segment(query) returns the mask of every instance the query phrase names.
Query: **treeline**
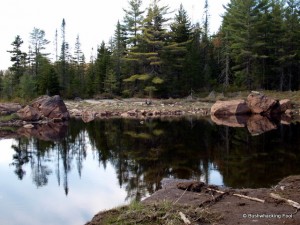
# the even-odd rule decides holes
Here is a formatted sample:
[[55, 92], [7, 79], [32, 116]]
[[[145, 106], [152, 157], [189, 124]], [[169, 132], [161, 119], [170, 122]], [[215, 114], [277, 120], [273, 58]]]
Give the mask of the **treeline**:
[[61, 38], [59, 46], [57, 30], [55, 37], [55, 58], [52, 62], [45, 50], [49, 42], [45, 37], [45, 33], [42, 29], [34, 28], [30, 35], [30, 47], [28, 52], [21, 52], [23, 41], [18, 35], [12, 43], [11, 58], [12, 65], [8, 71], [2, 72], [0, 83], [0, 93], [2, 98], [9, 98], [20, 97], [29, 99], [42, 94], [60, 94], [66, 98], [107, 97], [119, 96], [126, 97], [138, 96], [175, 97], [181, 97], [200, 92], [213, 90], [230, 91], [249, 89], [298, 90], [300, 86], [299, 60], [300, 24], [300, 0], [232, 0], [225, 8], [222, 25], [216, 34], [209, 35], [209, 9], [208, 0], [205, 1], [203, 23], [192, 24], [186, 11], [181, 4], [173, 19], [169, 17], [169, 6], [161, 6], [159, 0], [152, 0], [147, 10], [142, 8], [142, 0], [129, 0], [127, 9], [124, 9], [124, 17], [122, 21], [118, 21], [114, 34], [109, 43], [102, 42], [97, 49], [97, 55], [87, 62], [81, 48], [80, 39], [77, 35], [73, 53], [65, 37], [66, 20], [62, 21], [60, 34]]

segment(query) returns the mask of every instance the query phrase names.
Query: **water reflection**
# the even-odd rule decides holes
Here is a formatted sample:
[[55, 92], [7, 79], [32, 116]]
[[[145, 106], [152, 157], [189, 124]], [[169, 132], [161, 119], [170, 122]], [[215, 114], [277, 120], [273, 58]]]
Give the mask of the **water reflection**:
[[[25, 182], [29, 180], [39, 189], [45, 189], [49, 186], [53, 187], [53, 182], [62, 187], [64, 195], [69, 197], [70, 193], [76, 193], [75, 198], [89, 194], [88, 202], [93, 202], [97, 195], [108, 206], [112, 199], [124, 190], [125, 192], [117, 202], [139, 200], [160, 188], [160, 181], [166, 177], [201, 180], [210, 183], [221, 184], [232, 187], [268, 187], [275, 184], [281, 179], [286, 176], [299, 173], [300, 151], [300, 128], [299, 124], [279, 125], [278, 129], [269, 131], [258, 136], [252, 136], [246, 127], [236, 128], [225, 126], [216, 126], [209, 120], [196, 120], [192, 118], [169, 120], [152, 119], [147, 121], [115, 119], [95, 121], [86, 124], [81, 121], [70, 121], [68, 125], [64, 124], [52, 128], [36, 127], [32, 130], [18, 131], [26, 136], [15, 140], [11, 147], [13, 152], [10, 158], [10, 169], [20, 181]], [[96, 205], [97, 210], [90, 214], [84, 213], [86, 222], [95, 213], [102, 208]], [[24, 185], [18, 183], [19, 192], [24, 191]], [[83, 207], [82, 198], [75, 207]], [[96, 163], [98, 167], [89, 168]], [[88, 203], [83, 206], [90, 207]], [[89, 177], [89, 182], [84, 181]], [[108, 171], [114, 171], [107, 175]], [[118, 190], [114, 182], [117, 182]], [[87, 187], [79, 189], [83, 185]], [[93, 188], [96, 192], [90, 192]], [[108, 191], [113, 188], [114, 192]], [[6, 172], [4, 176], [8, 176]]]
[[[63, 184], [66, 196], [69, 190], [69, 180], [68, 175], [72, 169], [76, 169], [80, 177], [87, 153], [86, 146], [91, 145], [97, 161], [105, 168], [108, 162], [114, 166], [120, 187], [125, 187], [128, 200], [138, 200], [160, 188], [160, 181], [165, 177], [170, 177], [186, 179], [198, 179], [203, 178], [205, 182], [210, 182], [210, 175], [212, 168], [220, 173], [223, 178], [224, 185], [234, 187], [266, 187], [275, 183], [285, 176], [299, 172], [299, 147], [300, 141], [299, 136], [300, 126], [293, 124], [289, 126], [281, 125], [278, 130], [274, 130], [256, 137], [251, 136], [245, 128], [232, 128], [224, 126], [214, 126], [207, 120], [180, 119], [176, 121], [162, 120], [149, 120], [145, 121], [133, 120], [112, 119], [92, 122], [85, 124], [80, 121], [71, 121], [68, 127], [64, 126], [65, 132], [57, 132], [66, 136], [60, 136], [60, 141], [51, 142], [35, 138], [18, 138], [16, 144], [12, 146], [15, 152], [11, 165], [15, 166], [15, 173], [21, 180], [25, 174], [23, 168], [24, 164], [30, 164], [32, 179], [35, 185], [39, 187], [46, 186], [49, 178], [54, 172], [58, 184]], [[48, 161], [55, 165], [55, 171], [51, 171], [47, 166]], [[76, 168], [72, 167], [73, 162]]]
[[254, 136], [259, 135], [266, 132], [277, 129], [280, 125], [288, 125], [290, 124], [292, 119], [291, 119], [290, 115], [285, 114], [279, 115], [280, 114], [268, 115], [253, 114], [249, 115], [248, 114], [242, 115], [215, 115], [211, 114], [211, 119], [215, 124], [220, 125], [224, 125], [230, 127], [247, 127], [250, 134]]

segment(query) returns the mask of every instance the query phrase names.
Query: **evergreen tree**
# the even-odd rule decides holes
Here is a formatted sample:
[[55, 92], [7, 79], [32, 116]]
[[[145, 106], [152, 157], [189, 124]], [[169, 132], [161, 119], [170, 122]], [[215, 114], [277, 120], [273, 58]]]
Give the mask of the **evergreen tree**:
[[231, 56], [235, 63], [233, 69], [235, 73], [235, 77], [236, 84], [240, 86], [245, 85], [249, 89], [255, 88], [253, 84], [255, 79], [254, 68], [255, 63], [257, 58], [259, 57], [256, 51], [258, 42], [256, 38], [257, 34], [256, 26], [258, 21], [260, 10], [261, 5], [257, 5], [257, 1], [253, 0], [233, 0], [227, 5], [226, 9], [227, 11], [224, 17], [223, 26], [224, 32], [231, 36], [229, 36], [231, 52]]
[[69, 46], [67, 42], [66, 41], [66, 24], [65, 19], [62, 20], [61, 29], [61, 39], [62, 37], [61, 49], [59, 65], [58, 69], [60, 76], [60, 82], [65, 95], [67, 95], [70, 81], [68, 71], [68, 56]]
[[110, 57], [111, 53], [110, 53], [103, 40], [99, 48], [98, 46], [97, 53], [97, 57], [95, 63], [95, 72], [97, 88], [96, 92], [103, 93], [104, 91], [104, 81], [106, 77], [108, 69], [109, 69], [111, 65], [111, 61]]
[[[163, 49], [165, 46], [165, 42], [168, 34], [165, 28], [165, 24], [169, 19], [165, 18], [165, 16], [168, 12], [168, 6], [164, 6], [160, 7], [158, 3], [161, 2], [158, 0], [153, 0], [148, 9], [147, 15], [144, 21], [144, 24], [142, 30], [142, 34], [140, 38], [139, 43], [135, 48], [129, 49], [128, 56], [126, 59], [134, 64], [133, 67], [132, 75], [128, 78], [123, 81], [130, 82], [134, 83], [134, 91], [140, 91], [144, 88], [148, 93], [148, 90], [156, 90], [155, 86], [157, 86], [163, 83], [165, 78], [162, 73], [162, 57]], [[139, 81], [143, 81], [144, 85], [141, 87], [139, 87]]]
[[191, 91], [196, 90], [205, 85], [205, 83], [202, 75], [203, 69], [203, 65], [201, 62], [202, 58], [200, 45], [201, 29], [199, 24], [198, 23], [192, 28], [191, 37], [191, 42], [187, 45], [188, 52], [186, 56], [186, 62], [184, 67], [184, 71], [186, 75], [187, 79], [188, 87]]
[[45, 34], [44, 30], [39, 29], [34, 27], [33, 31], [30, 34], [30, 41], [32, 52], [31, 56], [30, 56], [32, 61], [31, 64], [33, 67], [33, 75], [36, 76], [38, 72], [40, 64], [38, 62], [40, 57], [45, 57], [50, 54], [46, 53], [43, 52], [43, 51], [50, 42], [45, 38]]
[[138, 35], [140, 35], [141, 28], [143, 23], [143, 16], [144, 10], [141, 9], [142, 4], [142, 0], [129, 0], [129, 10], [123, 9], [125, 13], [124, 22], [128, 37], [128, 45], [131, 46], [136, 46], [138, 42]]
[[189, 91], [189, 82], [188, 74], [184, 71], [186, 62], [187, 48], [191, 41], [191, 23], [188, 17], [187, 13], [181, 4], [173, 22], [170, 27], [171, 29], [170, 37], [168, 45], [164, 48], [164, 70], [167, 74], [168, 80], [169, 91], [171, 95], [179, 96], [186, 95]]
[[104, 92], [110, 94], [110, 95], [114, 94], [114, 93], [117, 88], [117, 81], [116, 76], [113, 70], [112, 69], [108, 69], [104, 82]]
[[19, 90], [20, 97], [24, 99], [29, 100], [35, 97], [36, 95], [36, 91], [34, 91], [36, 87], [36, 81], [33, 76], [28, 74], [24, 74], [20, 79]]
[[285, 82], [281, 85], [286, 90], [294, 90], [299, 88], [298, 84], [300, 82], [299, 78], [300, 74], [299, 70], [300, 70], [299, 62], [300, 46], [299, 42], [300, 38], [300, 0], [287, 0], [286, 4], [287, 4], [284, 10], [284, 24], [285, 30], [283, 40], [285, 52], [285, 55], [280, 59], [283, 63], [285, 67], [285, 71], [286, 77]]
[[111, 58], [113, 66], [112, 66], [114, 70], [116, 76], [117, 88], [117, 92], [119, 93], [121, 92], [122, 80], [125, 64], [124, 66], [124, 61], [123, 59], [126, 53], [126, 30], [124, 26], [119, 23], [121, 22], [118, 21], [113, 39], [112, 53]]
[[93, 97], [95, 94], [97, 90], [96, 76], [95, 69], [95, 65], [94, 60], [92, 55], [91, 58], [89, 65], [88, 63], [88, 65], [86, 75], [86, 93], [88, 97]]
[[85, 58], [83, 53], [81, 49], [81, 45], [79, 37], [79, 35], [77, 35], [74, 52], [73, 63], [74, 76], [72, 77], [71, 84], [72, 87], [71, 88], [74, 96], [82, 96], [84, 92], [85, 88], [85, 82], [84, 78], [85, 68]]
[[42, 65], [39, 67], [38, 74], [39, 74], [37, 80], [37, 90], [38, 94], [42, 95], [46, 94], [47, 95], [54, 95], [59, 94], [60, 88], [58, 77], [53, 65], [51, 63], [46, 57], [40, 57], [39, 62]]
[[21, 47], [23, 43], [23, 41], [19, 35], [17, 35], [11, 45], [13, 46], [13, 49], [9, 51], [6, 51], [12, 54], [11, 58], [11, 62], [14, 64], [9, 68], [13, 73], [13, 83], [16, 85], [18, 85], [21, 77], [25, 71], [26, 65], [26, 59], [27, 55], [26, 53], [21, 51]]

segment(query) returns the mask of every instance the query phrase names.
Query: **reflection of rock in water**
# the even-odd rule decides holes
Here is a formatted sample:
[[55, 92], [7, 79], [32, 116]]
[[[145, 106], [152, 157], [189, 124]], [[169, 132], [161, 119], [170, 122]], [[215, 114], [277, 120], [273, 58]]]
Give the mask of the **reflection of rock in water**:
[[244, 115], [225, 115], [219, 116], [211, 114], [211, 120], [218, 125], [223, 125], [231, 127], [245, 127], [246, 124], [249, 117], [250, 116]]
[[267, 117], [258, 114], [254, 114], [250, 116], [248, 115], [232, 115], [228, 116], [220, 115], [211, 115], [211, 120], [218, 125], [224, 125], [230, 127], [247, 127], [249, 132], [253, 135], [258, 135], [271, 130], [277, 129], [277, 126], [275, 122], [273, 122]]
[[277, 125], [272, 122], [266, 117], [262, 116], [258, 114], [254, 114], [248, 119], [247, 123], [247, 127], [251, 135], [259, 135], [265, 132], [272, 130], [277, 129]]
[[286, 99], [279, 101], [268, 97], [258, 92], [251, 92], [247, 98], [247, 101], [241, 100], [219, 101], [214, 104], [211, 108], [211, 117], [212, 121], [219, 125], [223, 125], [231, 127], [243, 127], [247, 126], [249, 132], [253, 135], [258, 135], [263, 133], [277, 128], [277, 124], [280, 122], [283, 124], [289, 124], [291, 121], [292, 110], [293, 106], [290, 100]]
[[23, 127], [18, 129], [17, 133], [24, 136], [29, 137], [33, 137], [46, 141], [56, 141], [60, 140], [66, 136], [68, 123], [66, 122], [58, 122], [60, 123], [55, 123], [39, 124], [35, 125], [32, 129], [28, 129]]

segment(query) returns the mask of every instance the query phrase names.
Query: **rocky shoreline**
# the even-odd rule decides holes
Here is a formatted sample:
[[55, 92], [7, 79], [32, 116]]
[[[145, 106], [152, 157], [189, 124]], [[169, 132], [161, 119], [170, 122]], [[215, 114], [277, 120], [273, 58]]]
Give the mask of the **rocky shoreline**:
[[[108, 211], [100, 212], [89, 222], [85, 225], [131, 224], [225, 224], [288, 224], [295, 225], [300, 223], [300, 215], [298, 211], [300, 208], [300, 195], [298, 190], [300, 189], [300, 175], [283, 178], [276, 186], [268, 188], [248, 189], [235, 189], [205, 184], [201, 182], [184, 180], [166, 179], [162, 181], [162, 188], [143, 201], [136, 212], [130, 207], [124, 207], [113, 209]], [[162, 210], [166, 204], [170, 204], [166, 211]]]
[[70, 101], [64, 101], [67, 107], [71, 117], [77, 118], [81, 118], [85, 122], [89, 122], [97, 118], [114, 118], [118, 117], [123, 118], [139, 118], [137, 119], [160, 117], [174, 117], [192, 115], [202, 116], [206, 116], [210, 115], [210, 108], [213, 103], [207, 102], [202, 102], [194, 100], [159, 100], [131, 99], [126, 99], [120, 100], [114, 99], [112, 100], [92, 100]]

